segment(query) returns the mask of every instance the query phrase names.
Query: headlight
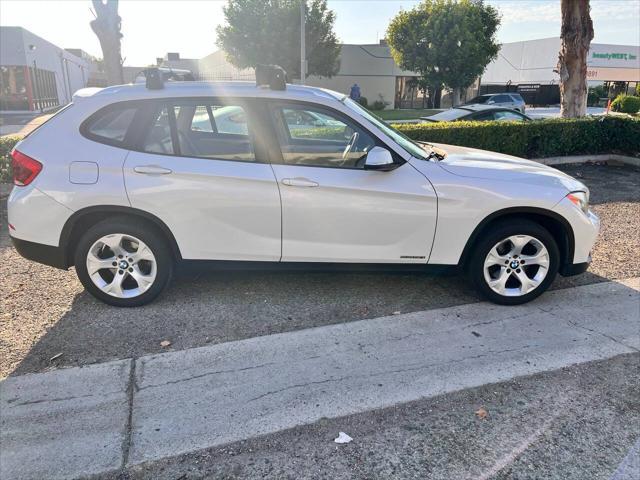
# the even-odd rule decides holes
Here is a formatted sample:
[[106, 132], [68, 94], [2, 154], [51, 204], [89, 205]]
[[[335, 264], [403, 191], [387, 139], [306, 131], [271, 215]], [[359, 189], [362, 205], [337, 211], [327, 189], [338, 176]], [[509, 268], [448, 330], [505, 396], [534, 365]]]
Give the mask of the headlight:
[[568, 194], [567, 197], [572, 203], [582, 210], [585, 214], [588, 213], [589, 205], [589, 193], [582, 191], [576, 191]]

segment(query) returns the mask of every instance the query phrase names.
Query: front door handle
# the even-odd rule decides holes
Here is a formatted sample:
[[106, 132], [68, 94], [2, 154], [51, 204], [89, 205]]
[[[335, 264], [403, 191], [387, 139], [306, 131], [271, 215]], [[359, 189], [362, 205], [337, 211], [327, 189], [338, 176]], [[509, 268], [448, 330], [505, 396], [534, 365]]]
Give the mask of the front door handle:
[[134, 171], [137, 173], [153, 175], [160, 175], [173, 173], [171, 169], [166, 168], [155, 165], [143, 165], [134, 167]]
[[289, 186], [306, 187], [317, 187], [320, 185], [316, 182], [305, 178], [298, 177], [294, 178], [286, 178], [282, 179], [282, 184]]

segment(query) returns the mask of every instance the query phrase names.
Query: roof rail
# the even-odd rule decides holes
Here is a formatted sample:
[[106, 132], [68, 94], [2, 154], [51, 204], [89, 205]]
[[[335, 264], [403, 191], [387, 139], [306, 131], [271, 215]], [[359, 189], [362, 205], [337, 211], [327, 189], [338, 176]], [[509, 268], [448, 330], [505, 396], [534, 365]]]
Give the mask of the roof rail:
[[256, 87], [268, 88], [275, 90], [286, 90], [287, 75], [285, 70], [281, 67], [277, 65], [266, 65], [258, 64], [255, 69], [256, 83]]
[[136, 83], [145, 79], [146, 88], [151, 89], [163, 89], [165, 81], [194, 81], [195, 79], [192, 72], [190, 70], [180, 69], [173, 69], [169, 67], [150, 67], [141, 71], [136, 78]]

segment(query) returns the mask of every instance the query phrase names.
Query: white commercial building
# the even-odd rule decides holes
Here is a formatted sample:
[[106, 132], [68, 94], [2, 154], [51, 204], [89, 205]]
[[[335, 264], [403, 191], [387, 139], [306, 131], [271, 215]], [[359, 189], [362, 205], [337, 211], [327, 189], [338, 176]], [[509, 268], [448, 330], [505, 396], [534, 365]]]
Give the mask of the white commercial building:
[[[550, 104], [559, 102], [559, 75], [556, 71], [561, 42], [559, 37], [541, 39], [503, 44], [496, 59], [488, 65], [480, 80], [480, 93], [491, 93], [499, 91], [519, 91], [528, 103]], [[640, 79], [640, 46], [603, 44], [592, 43], [588, 53], [587, 68], [587, 77], [590, 85], [603, 84], [608, 88], [631, 93]]]
[[86, 86], [90, 75], [90, 62], [85, 58], [79, 57], [49, 42], [21, 27], [9, 27], [1, 26], [0, 31], [0, 111], [35, 111], [52, 109], [70, 102], [75, 91]]

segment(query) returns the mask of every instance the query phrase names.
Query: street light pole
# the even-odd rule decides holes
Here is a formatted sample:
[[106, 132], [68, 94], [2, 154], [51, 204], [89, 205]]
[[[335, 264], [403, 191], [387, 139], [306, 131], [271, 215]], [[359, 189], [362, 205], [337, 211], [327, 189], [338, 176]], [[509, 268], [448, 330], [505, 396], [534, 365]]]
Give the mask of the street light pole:
[[300, 53], [300, 84], [303, 85], [305, 84], [306, 74], [306, 56], [305, 33], [305, 16], [306, 0], [302, 0], [300, 3], [300, 13], [301, 33], [300, 42], [301, 46]]

